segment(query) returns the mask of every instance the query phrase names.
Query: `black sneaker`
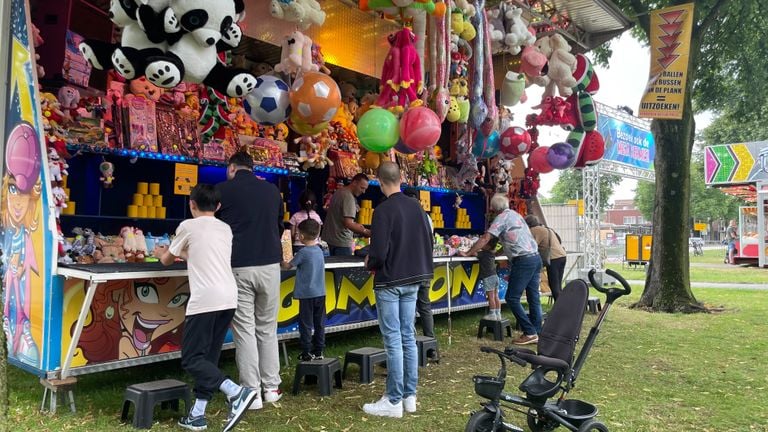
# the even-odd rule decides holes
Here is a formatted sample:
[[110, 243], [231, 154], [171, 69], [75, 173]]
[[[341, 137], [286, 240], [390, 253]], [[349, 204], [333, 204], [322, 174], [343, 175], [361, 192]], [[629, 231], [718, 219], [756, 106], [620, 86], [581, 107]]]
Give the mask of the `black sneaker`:
[[183, 428], [194, 431], [201, 431], [207, 429], [207, 421], [204, 415], [203, 416], [193, 417], [190, 415], [180, 418], [177, 424]]
[[314, 360], [323, 360], [324, 358], [322, 351], [318, 351], [320, 352], [315, 352], [311, 354], [314, 358]]
[[301, 361], [311, 361], [315, 359], [316, 359], [316, 357], [309, 353], [301, 353], [300, 355], [299, 353], [298, 359]]
[[260, 394], [255, 390], [247, 387], [242, 387], [241, 391], [235, 396], [229, 399], [230, 412], [228, 418], [228, 420], [222, 432], [227, 432], [233, 429], [239, 423], [251, 404]]

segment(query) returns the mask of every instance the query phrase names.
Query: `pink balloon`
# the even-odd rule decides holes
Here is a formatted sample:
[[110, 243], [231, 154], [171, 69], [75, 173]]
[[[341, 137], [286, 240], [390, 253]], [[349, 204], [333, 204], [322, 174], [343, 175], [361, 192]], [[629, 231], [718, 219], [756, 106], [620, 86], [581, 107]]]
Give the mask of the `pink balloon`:
[[529, 154], [528, 161], [528, 165], [533, 169], [538, 172], [543, 174], [551, 172], [554, 168], [550, 165], [547, 159], [547, 155], [550, 147], [546, 146], [540, 146], [534, 150]]
[[427, 107], [417, 107], [409, 109], [405, 112], [400, 120], [400, 136], [403, 143], [406, 147], [414, 151], [423, 151], [436, 144], [440, 137], [441, 133], [441, 123], [436, 113]]
[[505, 159], [513, 159], [521, 155], [526, 153], [530, 150], [531, 142], [531, 137], [527, 130], [521, 127], [515, 126], [506, 129], [501, 135], [500, 150]]

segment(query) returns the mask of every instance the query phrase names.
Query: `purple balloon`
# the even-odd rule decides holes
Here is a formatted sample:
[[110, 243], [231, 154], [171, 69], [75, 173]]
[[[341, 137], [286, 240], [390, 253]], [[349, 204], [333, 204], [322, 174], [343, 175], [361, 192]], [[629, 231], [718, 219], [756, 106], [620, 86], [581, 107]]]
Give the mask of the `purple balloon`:
[[418, 152], [418, 150], [414, 150], [406, 146], [401, 138], [400, 138], [394, 147], [397, 152], [408, 155], [413, 154]]
[[550, 147], [547, 153], [547, 161], [554, 169], [567, 169], [575, 165], [577, 154], [573, 147], [567, 143], [556, 143]]

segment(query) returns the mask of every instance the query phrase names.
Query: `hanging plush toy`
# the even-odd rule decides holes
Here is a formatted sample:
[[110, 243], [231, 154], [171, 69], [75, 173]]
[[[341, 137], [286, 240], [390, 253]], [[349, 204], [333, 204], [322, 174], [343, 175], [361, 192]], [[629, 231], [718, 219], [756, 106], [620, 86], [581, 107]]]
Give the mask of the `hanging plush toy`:
[[101, 174], [100, 180], [103, 184], [103, 188], [113, 188], [113, 183], [115, 179], [114, 174], [114, 165], [110, 162], [104, 161], [99, 165], [99, 169]]
[[69, 167], [67, 163], [61, 158], [57, 150], [53, 147], [48, 147], [48, 161], [49, 169], [51, 174], [51, 178], [53, 181], [60, 182], [62, 181], [62, 176], [67, 176], [68, 174], [67, 168]]
[[471, 108], [469, 121], [469, 125], [474, 129], [479, 130], [482, 124], [488, 116], [488, 108], [483, 98], [485, 73], [484, 74], [485, 58], [485, 48], [486, 44], [484, 39], [485, 33], [485, 25], [484, 10], [485, 0], [478, 0], [476, 4], [476, 13], [471, 19], [473, 25], [477, 28], [477, 32], [480, 37], [475, 38], [474, 54], [473, 55], [473, 75], [472, 88], [470, 92], [470, 100]]
[[326, 17], [326, 13], [322, 9], [319, 3], [315, 0], [271, 0], [270, 5], [270, 12], [273, 17], [297, 24], [301, 29], [306, 30], [313, 24], [319, 26], [323, 25]]
[[510, 54], [514, 55], [519, 54], [523, 46], [524, 47], [533, 45], [536, 40], [535, 36], [528, 28], [528, 23], [522, 17], [522, 9], [514, 5], [502, 3], [501, 5], [504, 9], [505, 33], [504, 40], [505, 50]]
[[169, 35], [169, 45], [165, 54], [148, 58], [146, 73], [147, 79], [159, 87], [172, 88], [179, 84], [182, 80], [193, 83], [202, 83], [232, 97], [244, 97], [256, 86], [256, 78], [246, 70], [229, 67], [220, 61], [217, 48], [218, 42], [223, 41], [225, 46], [232, 47], [237, 46], [243, 33], [234, 21], [240, 16], [233, 1], [213, 2], [205, 0], [171, 0], [170, 7], [165, 11], [163, 20], [165, 32]]
[[389, 35], [390, 50], [383, 67], [381, 81], [381, 93], [376, 104], [384, 108], [388, 108], [400, 113], [408, 106], [416, 106], [423, 103], [418, 96], [423, 90], [424, 83], [421, 68], [421, 64], [414, 45], [415, 39], [414, 33], [407, 27], [397, 32]]
[[287, 35], [283, 38], [281, 54], [281, 61], [274, 68], [275, 71], [285, 73], [291, 75], [295, 75], [300, 72], [319, 71], [319, 66], [312, 61], [312, 40], [307, 36], [297, 30]]
[[547, 75], [549, 82], [545, 90], [545, 95], [550, 96], [554, 96], [556, 91], [563, 97], [569, 97], [572, 93], [572, 87], [576, 86], [576, 81], [573, 76], [576, 69], [577, 63], [576, 57], [570, 53], [571, 47], [562, 35], [558, 34], [549, 35], [549, 47], [541, 46], [542, 53], [546, 55], [548, 59], [548, 70]]

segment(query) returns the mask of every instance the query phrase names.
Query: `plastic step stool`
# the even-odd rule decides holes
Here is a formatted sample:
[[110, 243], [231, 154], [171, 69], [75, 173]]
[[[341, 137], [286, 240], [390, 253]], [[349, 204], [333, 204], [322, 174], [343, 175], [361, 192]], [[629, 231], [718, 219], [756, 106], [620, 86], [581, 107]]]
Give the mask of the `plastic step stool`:
[[360, 383], [367, 384], [372, 381], [374, 373], [374, 367], [376, 364], [385, 363], [387, 359], [386, 352], [383, 348], [365, 347], [348, 351], [345, 355], [342, 377], [346, 380], [346, 374], [347, 368], [350, 363], [359, 365]]
[[479, 324], [477, 338], [480, 339], [490, 332], [492, 333], [495, 341], [503, 341], [504, 335], [504, 329], [506, 329], [507, 337], [512, 337], [512, 327], [509, 319], [495, 320], [481, 319]]
[[152, 428], [154, 408], [159, 402], [164, 409], [168, 406], [172, 407], [175, 411], [179, 412], [179, 398], [185, 401], [185, 412], [190, 410], [191, 393], [189, 388], [186, 383], [177, 380], [167, 379], [131, 385], [125, 389], [124, 398], [121, 420], [127, 422], [131, 402], [134, 404], [134, 412], [132, 425], [136, 428], [147, 429]]
[[321, 396], [329, 396], [332, 391], [331, 377], [335, 378], [335, 388], [342, 388], [342, 377], [341, 364], [338, 358], [327, 358], [320, 360], [302, 361], [297, 365], [294, 379], [293, 392], [294, 395], [298, 394], [302, 378], [305, 380], [305, 384], [313, 384], [317, 383], [319, 392]]

